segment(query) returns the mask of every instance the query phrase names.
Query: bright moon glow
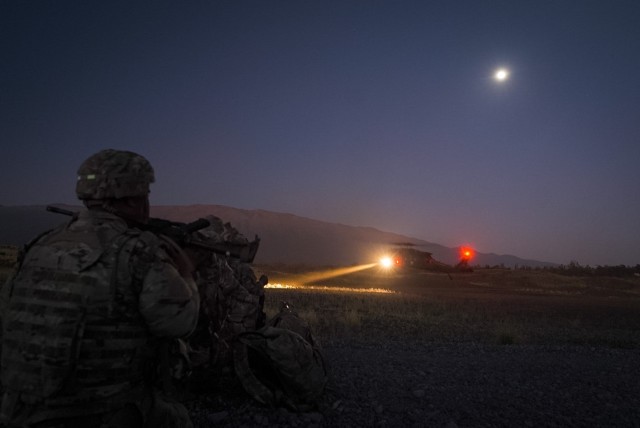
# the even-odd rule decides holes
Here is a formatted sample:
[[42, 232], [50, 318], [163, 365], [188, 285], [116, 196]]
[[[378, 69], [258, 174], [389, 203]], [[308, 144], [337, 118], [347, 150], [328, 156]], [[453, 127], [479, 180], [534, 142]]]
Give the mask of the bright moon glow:
[[501, 68], [496, 71], [494, 75], [494, 79], [501, 82], [501, 81], [505, 81], [509, 76], [509, 72], [507, 69]]
[[384, 268], [389, 268], [392, 266], [393, 262], [391, 258], [389, 257], [384, 257], [380, 259], [380, 265]]

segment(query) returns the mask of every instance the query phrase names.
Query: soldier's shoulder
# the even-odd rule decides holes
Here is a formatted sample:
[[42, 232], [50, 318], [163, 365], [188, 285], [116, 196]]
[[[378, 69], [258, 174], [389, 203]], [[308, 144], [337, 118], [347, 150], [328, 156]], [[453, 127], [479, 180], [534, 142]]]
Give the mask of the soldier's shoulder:
[[126, 234], [132, 237], [128, 242], [131, 251], [134, 256], [141, 261], [151, 262], [158, 259], [168, 259], [167, 250], [168, 245], [166, 240], [151, 232], [137, 229], [131, 229]]

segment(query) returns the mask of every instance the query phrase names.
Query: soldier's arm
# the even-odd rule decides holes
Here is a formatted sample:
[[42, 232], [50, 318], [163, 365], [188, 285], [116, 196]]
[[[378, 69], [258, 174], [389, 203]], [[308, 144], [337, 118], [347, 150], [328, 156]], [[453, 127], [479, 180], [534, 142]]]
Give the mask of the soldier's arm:
[[175, 338], [187, 336], [193, 331], [197, 323], [199, 307], [199, 296], [196, 284], [190, 274], [184, 272], [184, 268], [178, 266], [175, 260], [168, 254], [173, 250], [162, 246], [156, 248], [149, 268], [144, 277], [139, 297], [139, 308], [152, 334], [161, 337]]
[[[4, 282], [5, 283], [0, 282], [0, 301], [0, 344], [3, 332], [3, 323], [2, 321], [12, 293], [13, 293], [13, 282], [18, 273], [19, 268], [25, 253], [23, 248], [21, 249], [17, 257], [16, 265], [13, 271], [9, 276]], [[0, 345], [0, 352], [1, 350], [1, 343]]]

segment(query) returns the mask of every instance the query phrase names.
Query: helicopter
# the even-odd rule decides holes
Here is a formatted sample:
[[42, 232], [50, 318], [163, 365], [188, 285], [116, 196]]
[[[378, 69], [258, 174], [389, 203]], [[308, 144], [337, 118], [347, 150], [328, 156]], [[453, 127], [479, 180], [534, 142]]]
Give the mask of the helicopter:
[[381, 258], [380, 265], [386, 269], [417, 269], [443, 273], [462, 272], [474, 272], [469, 263], [474, 256], [474, 250], [466, 246], [460, 247], [459, 252], [460, 261], [455, 265], [450, 265], [437, 260], [433, 257], [432, 253], [415, 249], [416, 244], [407, 242], [405, 243], [397, 243], [393, 244], [395, 248], [390, 252], [392, 253]]

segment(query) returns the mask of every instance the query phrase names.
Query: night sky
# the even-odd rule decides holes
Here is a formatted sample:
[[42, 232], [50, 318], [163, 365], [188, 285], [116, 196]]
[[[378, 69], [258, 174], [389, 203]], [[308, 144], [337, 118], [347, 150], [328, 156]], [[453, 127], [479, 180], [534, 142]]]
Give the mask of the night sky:
[[[152, 187], [152, 205], [216, 204], [288, 213], [333, 222], [397, 232], [449, 246], [469, 244], [482, 251], [560, 263], [576, 262], [593, 265], [640, 264], [640, 2], [636, 0], [436, 1], [86, 1], [0, 1], [0, 141], [2, 145], [0, 205], [75, 203], [75, 173], [81, 161], [104, 147], [131, 150], [146, 156], [155, 168], [157, 181]], [[510, 70], [509, 79], [499, 82], [492, 76], [500, 66]]]

